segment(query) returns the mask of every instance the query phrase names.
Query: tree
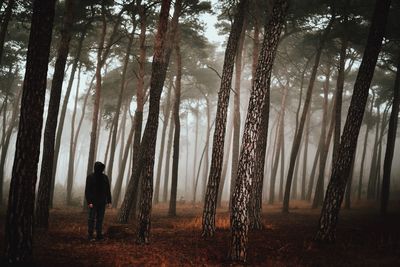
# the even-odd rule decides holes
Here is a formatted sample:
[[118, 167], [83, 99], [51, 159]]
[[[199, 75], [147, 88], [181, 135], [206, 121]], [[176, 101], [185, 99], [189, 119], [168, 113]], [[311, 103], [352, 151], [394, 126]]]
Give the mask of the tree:
[[299, 126], [297, 130], [292, 144], [292, 148], [290, 156], [289, 168], [288, 170], [285, 189], [282, 212], [289, 212], [289, 208], [290, 192], [293, 178], [293, 174], [296, 160], [300, 146], [306, 118], [310, 104], [316, 76], [323, 47], [327, 39], [331, 29], [336, 17], [336, 15], [333, 10], [331, 18], [328, 24], [324, 30], [322, 34], [318, 44], [311, 75], [302, 112]]
[[33, 217], [35, 193], [35, 188], [37, 177], [37, 167], [39, 156], [45, 94], [47, 70], [52, 32], [55, 7], [55, 0], [35, 0], [33, 3], [33, 11], [27, 56], [26, 69], [21, 102], [21, 109], [15, 156], [13, 165], [6, 219], [5, 242], [6, 257], [9, 263], [26, 263], [30, 261], [32, 256], [32, 243]]
[[175, 43], [176, 61], [176, 66], [177, 70], [175, 84], [175, 95], [173, 115], [175, 128], [174, 132], [173, 151], [172, 176], [171, 183], [171, 192], [169, 208], [168, 212], [169, 216], [176, 216], [176, 209], [177, 187], [178, 177], [179, 155], [180, 128], [180, 116], [179, 112], [180, 108], [181, 90], [182, 68], [182, 58], [180, 48], [180, 36], [179, 38], [180, 33], [178, 31]]
[[172, 40], [174, 40], [181, 10], [182, 1], [178, 0], [175, 3], [175, 9], [169, 33], [169, 39], [170, 43], [167, 45], [167, 38], [168, 15], [171, 2], [167, 0], [163, 0], [161, 5], [160, 16], [155, 42], [154, 54], [153, 59], [150, 86], [149, 114], [145, 129], [143, 134], [142, 141], [139, 151], [140, 158], [138, 160], [139, 167], [135, 170], [135, 175], [142, 178], [137, 231], [137, 243], [147, 243], [149, 242], [153, 187], [153, 179], [155, 148], [158, 125], [158, 120], [160, 105], [160, 98], [165, 79], [171, 53]]
[[376, 1], [373, 17], [363, 57], [354, 86], [354, 89], [348, 113], [341, 138], [341, 142], [338, 150], [341, 157], [336, 158], [333, 164], [331, 177], [329, 182], [320, 217], [318, 230], [316, 234], [315, 240], [323, 242], [333, 242], [335, 239], [338, 216], [351, 166], [351, 162], [356, 149], [357, 141], [367, 100], [369, 87], [373, 76], [377, 60], [381, 47], [391, 0], [384, 0], [382, 1]]
[[[1, 22], [0, 35], [0, 65], [2, 62], [2, 60], [4, 45], [6, 37], [8, 25], [12, 15], [12, 11], [14, 7], [16, 1], [14, 0], [9, 0], [8, 3], [8, 4], [4, 12], [4, 17]], [[1, 5], [0, 7], [1, 9]]]
[[397, 61], [397, 66], [396, 77], [393, 91], [393, 95], [392, 110], [390, 115], [387, 141], [384, 162], [382, 184], [382, 188], [380, 202], [380, 211], [384, 216], [387, 212], [387, 208], [389, 199], [390, 185], [391, 170], [396, 139], [396, 135], [398, 119], [399, 108], [400, 98], [400, 57], [399, 55]]
[[225, 137], [227, 112], [229, 101], [235, 56], [237, 52], [238, 43], [243, 26], [245, 11], [248, 1], [246, 0], [241, 0], [238, 5], [234, 20], [231, 28], [225, 53], [224, 64], [222, 73], [220, 89], [218, 95], [218, 99], [214, 133], [211, 164], [205, 198], [202, 221], [202, 236], [204, 237], [213, 236], [215, 231], [215, 219], [217, 196], [222, 167], [224, 147], [224, 139]]
[[247, 253], [248, 234], [249, 222], [247, 210], [251, 193], [251, 185], [253, 176], [255, 169], [255, 154], [261, 129], [262, 112], [265, 104], [270, 102], [264, 98], [269, 98], [269, 88], [273, 62], [283, 26], [288, 6], [287, 0], [276, 0], [274, 4], [272, 14], [265, 26], [265, 36], [259, 57], [254, 84], [252, 88], [242, 141], [241, 151], [239, 161], [237, 179], [232, 200], [232, 206], [230, 219], [231, 221], [231, 243], [229, 255], [232, 261], [246, 261]]
[[52, 83], [48, 112], [44, 134], [44, 141], [42, 163], [41, 168], [35, 217], [37, 227], [48, 228], [49, 207], [51, 184], [53, 177], [53, 170], [54, 148], [56, 130], [63, 82], [64, 78], [66, 61], [69, 53], [69, 46], [72, 34], [72, 29], [74, 21], [74, 7], [76, 3], [75, 0], [67, 0], [66, 3], [63, 26], [60, 42], [58, 45], [57, 58]]

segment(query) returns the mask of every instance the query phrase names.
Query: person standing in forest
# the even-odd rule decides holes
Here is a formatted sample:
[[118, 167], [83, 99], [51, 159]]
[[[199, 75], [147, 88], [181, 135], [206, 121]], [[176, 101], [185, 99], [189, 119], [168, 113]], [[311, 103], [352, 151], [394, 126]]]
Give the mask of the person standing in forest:
[[93, 240], [94, 225], [96, 220], [96, 239], [100, 240], [104, 239], [102, 232], [102, 226], [105, 213], [105, 208], [111, 204], [111, 195], [109, 179], [103, 172], [105, 168], [104, 164], [100, 162], [95, 162], [94, 167], [94, 172], [87, 177], [85, 189], [85, 195], [89, 210], [88, 217], [88, 239]]

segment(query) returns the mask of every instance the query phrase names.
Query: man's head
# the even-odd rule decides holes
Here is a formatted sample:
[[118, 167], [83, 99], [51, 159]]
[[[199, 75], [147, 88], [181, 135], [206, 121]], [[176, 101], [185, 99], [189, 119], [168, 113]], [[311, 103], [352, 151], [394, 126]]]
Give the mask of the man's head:
[[105, 165], [101, 162], [97, 161], [96, 163], [95, 161], [94, 168], [94, 172], [97, 173], [102, 173], [104, 170], [105, 169]]

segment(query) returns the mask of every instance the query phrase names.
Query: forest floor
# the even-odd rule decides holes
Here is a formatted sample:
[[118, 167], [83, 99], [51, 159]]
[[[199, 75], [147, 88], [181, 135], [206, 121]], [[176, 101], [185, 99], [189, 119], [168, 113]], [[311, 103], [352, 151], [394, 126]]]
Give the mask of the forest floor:
[[[216, 236], [205, 241], [201, 236], [201, 218], [202, 206], [178, 205], [178, 216], [174, 218], [167, 217], [167, 205], [158, 205], [153, 208], [151, 235], [151, 243], [147, 245], [135, 245], [135, 224], [121, 225], [115, 224], [116, 210], [107, 209], [104, 228], [106, 237], [104, 241], [91, 242], [87, 240], [86, 215], [80, 208], [58, 207], [51, 210], [50, 228], [48, 232], [35, 231], [34, 246], [34, 254], [35, 266], [45, 267], [60, 266], [225, 266], [231, 264], [227, 260], [230, 234], [229, 225], [229, 215], [226, 209], [220, 209], [216, 218], [217, 227]], [[341, 211], [337, 234], [337, 240], [335, 244], [321, 246], [313, 243], [312, 238], [316, 230], [320, 210], [311, 210], [308, 204], [299, 201], [291, 204], [292, 208], [289, 214], [281, 214], [279, 205], [265, 206], [263, 214], [264, 230], [251, 232], [249, 236], [248, 259], [247, 265], [252, 266], [400, 266], [400, 213], [394, 214], [382, 218], [376, 209], [365, 203], [350, 210]], [[0, 240], [4, 240], [4, 209], [0, 214]], [[0, 248], [3, 253], [4, 241], [0, 241]]]

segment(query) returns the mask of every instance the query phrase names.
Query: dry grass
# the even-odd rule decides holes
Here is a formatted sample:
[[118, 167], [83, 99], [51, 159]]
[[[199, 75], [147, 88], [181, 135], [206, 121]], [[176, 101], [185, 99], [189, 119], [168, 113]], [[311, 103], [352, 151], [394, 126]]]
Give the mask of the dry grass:
[[[178, 205], [178, 216], [174, 218], [167, 217], [167, 205], [158, 205], [153, 209], [151, 240], [150, 245], [139, 245], [135, 243], [135, 223], [125, 225], [115, 224], [116, 210], [107, 210], [105, 225], [106, 240], [102, 242], [87, 242], [86, 237], [86, 215], [78, 208], [61, 207], [51, 210], [51, 224], [49, 232], [35, 232], [34, 255], [37, 266], [207, 266], [222, 266], [231, 264], [227, 259], [230, 235], [229, 226], [229, 215], [225, 208], [217, 211], [216, 225], [217, 229], [215, 237], [206, 240], [201, 237], [201, 224], [202, 206]], [[338, 239], [335, 245], [317, 246], [312, 242], [319, 216], [319, 210], [311, 210], [305, 202], [293, 202], [291, 214], [281, 214], [280, 205], [264, 206], [263, 220], [264, 230], [251, 232], [249, 238], [249, 246], [248, 265], [257, 266], [400, 266], [400, 255], [399, 236], [400, 214], [392, 215], [384, 219], [379, 216], [373, 206], [364, 203], [355, 209], [350, 211], [342, 210], [338, 231]], [[3, 230], [4, 214], [0, 214], [0, 226]], [[4, 234], [1, 230], [0, 240], [3, 240]]]

